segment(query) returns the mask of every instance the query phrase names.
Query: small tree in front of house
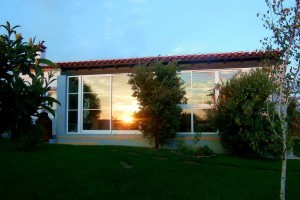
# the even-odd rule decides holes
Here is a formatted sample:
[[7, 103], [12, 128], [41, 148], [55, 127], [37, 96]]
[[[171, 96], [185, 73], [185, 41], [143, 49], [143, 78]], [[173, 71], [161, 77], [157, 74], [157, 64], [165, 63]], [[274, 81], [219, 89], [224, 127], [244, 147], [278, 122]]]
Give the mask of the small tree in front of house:
[[133, 68], [133, 72], [129, 76], [130, 78], [128, 83], [132, 86], [133, 92], [133, 97], [136, 97], [139, 103], [139, 111], [135, 113], [135, 118], [139, 123], [139, 127], [144, 136], [154, 142], [156, 148], [165, 144], [171, 139], [175, 137], [180, 125], [180, 120], [182, 109], [177, 105], [183, 102], [185, 93], [183, 86], [184, 82], [178, 75], [178, 68], [176, 62], [171, 62], [167, 64], [163, 64], [162, 62], [156, 62], [149, 64], [141, 64]]
[[[281, 151], [282, 162], [280, 199], [285, 199], [286, 174], [287, 164], [287, 159], [288, 143], [289, 139], [288, 134], [288, 121], [289, 123], [288, 109], [290, 105], [295, 99], [299, 99], [300, 85], [300, 17], [300, 0], [265, 0], [268, 8], [267, 13], [262, 15], [262, 19], [264, 23], [264, 27], [272, 32], [271, 36], [266, 38], [262, 41], [263, 45], [267, 52], [270, 52], [271, 57], [274, 48], [280, 50], [281, 54], [277, 64], [273, 66], [272, 75], [277, 79], [277, 91], [276, 91], [273, 99], [276, 105], [277, 117], [280, 121], [280, 130], [278, 133], [274, 128], [274, 132], [281, 141], [281, 145], [282, 153]], [[274, 122], [274, 118], [272, 114], [269, 118], [269, 121], [272, 126], [276, 126], [278, 122]]]
[[[34, 40], [29, 39], [29, 42], [24, 42], [22, 35], [16, 32], [17, 26], [11, 27], [9, 22], [5, 25], [1, 25], [0, 28], [4, 28], [8, 33], [0, 35], [0, 117], [1, 124], [0, 133], [9, 131], [13, 140], [19, 141], [23, 150], [33, 150], [40, 139], [41, 127], [33, 123], [32, 118], [34, 116], [39, 117], [40, 110], [45, 109], [53, 115], [55, 114], [52, 108], [48, 105], [53, 102], [60, 103], [52, 97], [48, 97], [47, 94], [50, 90], [50, 85], [54, 80], [52, 71], [48, 75], [50, 79], [46, 79], [43, 72], [41, 64], [45, 64], [55, 66], [51, 61], [41, 58], [37, 60], [38, 51], [42, 51], [42, 43], [34, 44]], [[26, 81], [21, 75], [25, 75], [29, 77], [30, 81]]]

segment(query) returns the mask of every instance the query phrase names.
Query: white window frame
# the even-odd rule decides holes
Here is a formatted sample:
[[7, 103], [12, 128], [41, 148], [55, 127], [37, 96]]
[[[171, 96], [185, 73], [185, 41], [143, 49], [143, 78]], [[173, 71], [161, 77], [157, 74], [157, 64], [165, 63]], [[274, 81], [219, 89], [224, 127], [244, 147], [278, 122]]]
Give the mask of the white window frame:
[[[67, 81], [67, 87], [66, 120], [66, 124], [67, 134], [82, 134], [86, 135], [91, 134], [93, 135], [96, 134], [142, 134], [137, 130], [112, 130], [112, 116], [113, 112], [112, 107], [112, 94], [113, 96], [112, 86], [113, 76], [124, 75], [129, 73], [118, 73], [114, 74], [104, 74], [86, 75], [68, 76]], [[83, 130], [83, 109], [82, 105], [83, 101], [83, 82], [85, 77], [94, 77], [92, 76], [105, 77], [110, 77], [110, 130]], [[69, 82], [70, 78], [78, 78], [78, 103], [77, 112], [78, 110], [77, 119], [78, 120], [77, 127], [77, 132], [69, 132], [68, 128], [69, 128], [69, 87]], [[214, 72], [214, 83], [216, 84], [221, 83], [220, 76], [220, 72], [233, 71], [248, 71], [255, 68], [255, 67], [251, 68], [234, 68], [218, 69], [196, 70], [188, 70], [180, 71], [180, 73], [190, 73], [190, 82], [191, 96], [192, 94], [193, 76], [193, 72]], [[202, 109], [203, 110], [208, 109], [212, 109], [214, 105], [206, 104], [178, 104], [183, 109], [191, 109], [191, 132], [178, 132], [178, 134], [191, 134], [195, 133], [194, 131], [193, 116], [194, 110]], [[215, 94], [215, 98], [217, 99], [219, 95], [218, 89]], [[206, 132], [203, 134], [216, 134], [217, 130], [216, 132]]]
[[[79, 113], [80, 118], [80, 122], [79, 120], [80, 126], [80, 133], [83, 134], [87, 135], [88, 134], [110, 134], [111, 132], [111, 101], [112, 94], [111, 90], [112, 88], [111, 84], [112, 78], [112, 74], [101, 74], [97, 75], [83, 75], [81, 76], [82, 80], [80, 87], [81, 88], [80, 99], [81, 104], [80, 111], [80, 115]], [[94, 76], [101, 77], [109, 77], [110, 83], [110, 97], [109, 102], [110, 100], [110, 116], [109, 114], [110, 122], [110, 126], [109, 124], [110, 129], [108, 130], [84, 130], [83, 127], [83, 108], [82, 104], [83, 100], [83, 86], [84, 78], [87, 77], [96, 77]]]
[[[67, 134], [79, 134], [80, 132], [80, 117], [79, 112], [80, 104], [79, 97], [81, 90], [80, 91], [81, 80], [81, 76], [68, 76], [67, 81], [67, 89], [66, 108], [66, 124]], [[70, 132], [69, 129], [69, 94], [77, 94], [75, 93], [69, 93], [69, 88], [70, 78], [78, 78], [78, 97], [77, 114], [77, 132]]]

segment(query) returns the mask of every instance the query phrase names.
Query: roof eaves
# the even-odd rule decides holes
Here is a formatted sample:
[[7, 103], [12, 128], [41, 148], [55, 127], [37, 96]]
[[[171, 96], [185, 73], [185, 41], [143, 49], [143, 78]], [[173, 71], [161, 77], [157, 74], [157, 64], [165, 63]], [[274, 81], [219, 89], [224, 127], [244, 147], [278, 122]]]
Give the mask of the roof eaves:
[[[242, 60], [248, 59], [251, 60], [259, 59], [267, 57], [267, 53], [263, 51], [254, 51], [250, 52], [244, 51], [238, 52], [217, 53], [199, 54], [177, 55], [170, 56], [148, 57], [144, 57], [116, 59], [91, 60], [85, 61], [58, 62], [57, 61], [56, 65], [63, 69], [66, 68], [70, 68], [101, 67], [117, 67], [115, 66], [121, 67], [132, 66], [141, 63], [154, 62], [152, 61], [158, 60], [164, 62], [177, 61], [185, 63], [189, 62], [194, 63], [200, 62], [199, 63], [215, 61], [216, 62], [220, 62], [225, 60], [227, 61], [231, 60], [233, 61], [241, 59]], [[280, 51], [275, 51], [275, 55], [278, 52], [277, 56], [280, 55]]]

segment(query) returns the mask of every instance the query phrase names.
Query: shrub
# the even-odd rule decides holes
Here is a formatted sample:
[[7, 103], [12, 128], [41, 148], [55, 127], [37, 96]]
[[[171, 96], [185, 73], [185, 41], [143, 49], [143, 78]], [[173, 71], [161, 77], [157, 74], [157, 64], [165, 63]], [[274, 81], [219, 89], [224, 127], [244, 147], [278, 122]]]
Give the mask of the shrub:
[[300, 114], [299, 107], [297, 107], [297, 100], [293, 100], [289, 105], [287, 109], [287, 113], [288, 117], [287, 122], [288, 120], [288, 134], [294, 138], [295, 139], [300, 139]]
[[268, 73], [262, 69], [256, 69], [246, 73], [240, 72], [231, 79], [219, 86], [219, 99], [215, 103], [215, 107], [209, 115], [211, 116], [214, 126], [218, 129], [223, 146], [232, 153], [238, 155], [265, 155], [267, 152], [277, 156], [281, 154], [281, 145], [280, 140], [274, 132], [274, 128], [280, 134], [280, 122], [271, 125], [267, 116], [274, 116], [275, 122], [277, 116], [274, 111], [274, 105], [269, 99], [275, 87], [274, 82], [269, 77]]
[[206, 145], [204, 146], [199, 146], [199, 144], [201, 137], [201, 133], [197, 132], [199, 133], [195, 133], [192, 145], [188, 145], [182, 140], [177, 141], [177, 145], [176, 152], [182, 155], [189, 156], [210, 156], [215, 154], [213, 150]]
[[215, 155], [214, 151], [209, 147], [207, 145], [203, 146], [201, 146], [193, 147], [192, 145], [188, 145], [183, 141], [178, 141], [177, 144], [176, 152], [181, 155], [188, 156], [210, 156]]
[[19, 147], [20, 150], [25, 151], [34, 151], [37, 149], [37, 145], [41, 142], [41, 135], [43, 134], [43, 130], [41, 126], [40, 125], [30, 124], [29, 125], [19, 137], [18, 141]]

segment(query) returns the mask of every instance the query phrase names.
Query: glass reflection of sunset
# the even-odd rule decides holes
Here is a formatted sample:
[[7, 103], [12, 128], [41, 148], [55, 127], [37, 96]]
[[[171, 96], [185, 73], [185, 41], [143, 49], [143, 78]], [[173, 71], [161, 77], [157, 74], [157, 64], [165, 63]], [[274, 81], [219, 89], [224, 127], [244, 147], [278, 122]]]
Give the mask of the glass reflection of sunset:
[[121, 118], [123, 122], [128, 123], [133, 123], [133, 119], [134, 121], [133, 117], [127, 116], [125, 116]]

